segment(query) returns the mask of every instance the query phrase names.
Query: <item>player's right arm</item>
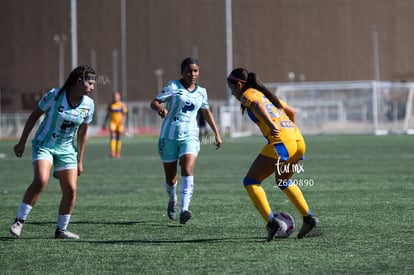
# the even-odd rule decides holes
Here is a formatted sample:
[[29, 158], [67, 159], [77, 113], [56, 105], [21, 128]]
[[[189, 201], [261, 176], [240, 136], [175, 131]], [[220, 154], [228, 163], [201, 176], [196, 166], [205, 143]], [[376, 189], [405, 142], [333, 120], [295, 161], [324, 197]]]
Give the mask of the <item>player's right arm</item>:
[[268, 110], [262, 100], [253, 100], [251, 103], [250, 108], [254, 109], [257, 114], [261, 116], [262, 119], [266, 124], [268, 126], [270, 135], [275, 136], [279, 135], [280, 130], [272, 119], [270, 115]]
[[161, 105], [162, 102], [157, 99], [154, 99], [151, 103], [151, 109], [152, 109], [158, 113], [161, 117], [162, 118], [163, 118], [167, 115], [168, 111], [168, 110]]
[[23, 155], [27, 138], [37, 121], [44, 113], [45, 112], [38, 107], [30, 114], [30, 115], [26, 122], [21, 136], [19, 141], [14, 147], [14, 151], [17, 157], [21, 157]]

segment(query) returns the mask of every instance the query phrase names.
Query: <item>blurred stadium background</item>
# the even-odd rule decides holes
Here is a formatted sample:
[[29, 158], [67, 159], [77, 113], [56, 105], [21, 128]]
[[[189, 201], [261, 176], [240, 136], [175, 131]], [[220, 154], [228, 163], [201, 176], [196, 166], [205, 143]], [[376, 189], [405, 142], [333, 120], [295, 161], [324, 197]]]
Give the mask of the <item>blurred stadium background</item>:
[[0, 47], [0, 139], [16, 138], [20, 135], [24, 122], [42, 94], [51, 88], [61, 86], [72, 68], [80, 64], [89, 64], [98, 71], [98, 83], [94, 94], [97, 110], [90, 135], [106, 135], [101, 129], [106, 107], [114, 91], [120, 91], [129, 107], [128, 135], [156, 134], [161, 121], [149, 108], [149, 103], [168, 80], [178, 78], [181, 59], [192, 55], [201, 61], [200, 84], [207, 88], [212, 109], [222, 131], [233, 136], [257, 134], [255, 126], [239, 115], [239, 106], [229, 95], [224, 78], [232, 68], [241, 66], [257, 73], [263, 82], [283, 99], [298, 109], [298, 123], [305, 134], [364, 134], [413, 133], [414, 39], [411, 28], [414, 24], [414, 0], [334, 0], [259, 0], [255, 1], [243, 0], [130, 0], [88, 1], [62, 0], [12, 1], [0, 0], [0, 32], [2, 36]]

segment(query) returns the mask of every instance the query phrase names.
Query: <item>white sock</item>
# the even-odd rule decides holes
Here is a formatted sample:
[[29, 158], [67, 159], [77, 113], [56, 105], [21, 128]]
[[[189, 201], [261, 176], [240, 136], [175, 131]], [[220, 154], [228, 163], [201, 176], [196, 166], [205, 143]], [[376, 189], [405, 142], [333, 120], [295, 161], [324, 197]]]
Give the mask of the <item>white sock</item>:
[[19, 220], [21, 220], [25, 221], [30, 212], [32, 208], [32, 206], [23, 202], [20, 203], [22, 204], [20, 204], [16, 218]]
[[59, 214], [58, 217], [56, 228], [60, 230], [66, 230], [68, 226], [71, 216], [70, 214], [65, 214], [63, 215]]
[[194, 176], [183, 176], [182, 179], [182, 183], [181, 202], [181, 212], [185, 211], [189, 209], [189, 207], [193, 193], [194, 187]]
[[169, 201], [172, 201], [177, 202], [177, 196], [176, 192], [177, 182], [172, 186], [166, 183], [165, 184], [166, 191], [169, 197]]

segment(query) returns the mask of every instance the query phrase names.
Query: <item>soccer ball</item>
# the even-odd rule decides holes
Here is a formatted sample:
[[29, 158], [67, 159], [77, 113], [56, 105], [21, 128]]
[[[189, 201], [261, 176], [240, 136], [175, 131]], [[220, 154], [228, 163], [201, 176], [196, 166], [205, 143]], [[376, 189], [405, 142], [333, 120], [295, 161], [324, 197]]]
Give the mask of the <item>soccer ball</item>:
[[280, 226], [280, 227], [278, 231], [275, 236], [275, 238], [286, 238], [290, 236], [295, 228], [295, 223], [293, 217], [289, 214], [285, 212], [276, 212], [278, 213], [274, 213], [274, 218], [279, 222]]

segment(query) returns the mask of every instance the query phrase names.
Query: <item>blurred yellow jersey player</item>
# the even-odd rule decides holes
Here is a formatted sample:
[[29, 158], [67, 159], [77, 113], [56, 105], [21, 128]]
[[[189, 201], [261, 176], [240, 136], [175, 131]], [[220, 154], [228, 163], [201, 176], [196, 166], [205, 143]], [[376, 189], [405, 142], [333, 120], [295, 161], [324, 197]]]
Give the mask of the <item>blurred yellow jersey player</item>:
[[107, 108], [107, 112], [105, 120], [103, 127], [105, 130], [109, 118], [110, 145], [110, 152], [111, 152], [110, 156], [113, 158], [120, 158], [122, 145], [121, 136], [124, 131], [125, 124], [127, 117], [128, 111], [127, 107], [125, 103], [121, 101], [121, 96], [119, 92], [115, 92], [113, 95], [113, 101], [109, 104]]

